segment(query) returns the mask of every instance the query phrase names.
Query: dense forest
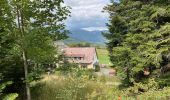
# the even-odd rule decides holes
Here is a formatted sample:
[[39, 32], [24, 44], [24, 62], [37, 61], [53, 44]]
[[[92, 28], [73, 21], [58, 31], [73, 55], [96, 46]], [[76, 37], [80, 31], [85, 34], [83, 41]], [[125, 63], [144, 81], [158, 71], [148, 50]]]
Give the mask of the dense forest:
[[[102, 61], [108, 63], [113, 63], [110, 67], [116, 70], [116, 76], [112, 77], [101, 76], [97, 74], [100, 68], [96, 70], [79, 68], [77, 64], [70, 63], [64, 60], [62, 54], [58, 50], [54, 43], [56, 41], [67, 39], [68, 37], [69, 30], [67, 30], [64, 22], [70, 15], [70, 7], [66, 6], [65, 5], [63, 0], [0, 0], [0, 99], [5, 100], [120, 100], [124, 99], [129, 100], [168, 100], [170, 97], [170, 72], [170, 0], [111, 0], [110, 4], [104, 7], [105, 12], [109, 13], [109, 22], [107, 23], [108, 31], [102, 33], [104, 37], [108, 40], [106, 44], [110, 61]], [[76, 43], [69, 46], [76, 47], [87, 47], [92, 46], [88, 43]], [[98, 54], [103, 60], [106, 58], [99, 54], [106, 51], [100, 48]], [[60, 66], [59, 62], [64, 62]]]

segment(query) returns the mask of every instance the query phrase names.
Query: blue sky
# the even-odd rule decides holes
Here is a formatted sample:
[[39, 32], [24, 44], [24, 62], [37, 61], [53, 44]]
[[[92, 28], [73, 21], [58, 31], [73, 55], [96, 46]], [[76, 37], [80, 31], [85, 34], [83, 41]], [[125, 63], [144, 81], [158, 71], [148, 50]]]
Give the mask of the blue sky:
[[68, 29], [82, 29], [87, 31], [91, 31], [98, 30], [102, 31], [107, 29], [105, 25], [107, 22], [108, 18], [108, 14], [106, 13], [100, 12], [102, 11], [104, 6], [106, 6], [109, 2], [111, 0], [65, 0], [66, 5], [70, 6], [72, 8], [71, 11], [71, 17], [67, 19], [66, 24]]

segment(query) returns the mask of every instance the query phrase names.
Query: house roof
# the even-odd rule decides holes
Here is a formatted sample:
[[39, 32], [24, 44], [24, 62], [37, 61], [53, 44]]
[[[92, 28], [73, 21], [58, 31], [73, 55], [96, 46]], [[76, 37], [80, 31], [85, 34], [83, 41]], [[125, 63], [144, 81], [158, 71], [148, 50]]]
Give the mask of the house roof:
[[94, 59], [94, 55], [96, 54], [96, 49], [93, 47], [67, 47], [69, 48], [64, 48], [64, 55], [67, 57], [83, 57], [83, 60], [76, 62], [79, 63], [92, 63]]

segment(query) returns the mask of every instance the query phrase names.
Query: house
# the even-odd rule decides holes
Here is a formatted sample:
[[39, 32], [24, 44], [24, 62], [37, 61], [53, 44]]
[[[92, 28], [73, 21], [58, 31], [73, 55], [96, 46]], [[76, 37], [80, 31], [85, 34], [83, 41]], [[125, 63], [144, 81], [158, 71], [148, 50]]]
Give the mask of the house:
[[82, 67], [87, 67], [89, 69], [94, 69], [97, 64], [98, 66], [98, 59], [97, 55], [96, 48], [92, 47], [66, 47], [68, 48], [64, 48], [64, 53], [65, 59], [69, 61], [70, 63], [74, 63], [78, 64]]

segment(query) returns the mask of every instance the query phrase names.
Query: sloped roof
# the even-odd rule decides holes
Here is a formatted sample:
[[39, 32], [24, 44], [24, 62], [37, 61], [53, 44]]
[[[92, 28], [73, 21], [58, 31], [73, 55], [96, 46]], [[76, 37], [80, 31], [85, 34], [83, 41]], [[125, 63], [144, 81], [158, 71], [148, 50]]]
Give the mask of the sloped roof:
[[67, 47], [69, 48], [64, 48], [64, 55], [67, 57], [83, 57], [84, 59], [78, 62], [81, 63], [92, 63], [94, 59], [94, 55], [96, 54], [96, 49], [93, 47]]

